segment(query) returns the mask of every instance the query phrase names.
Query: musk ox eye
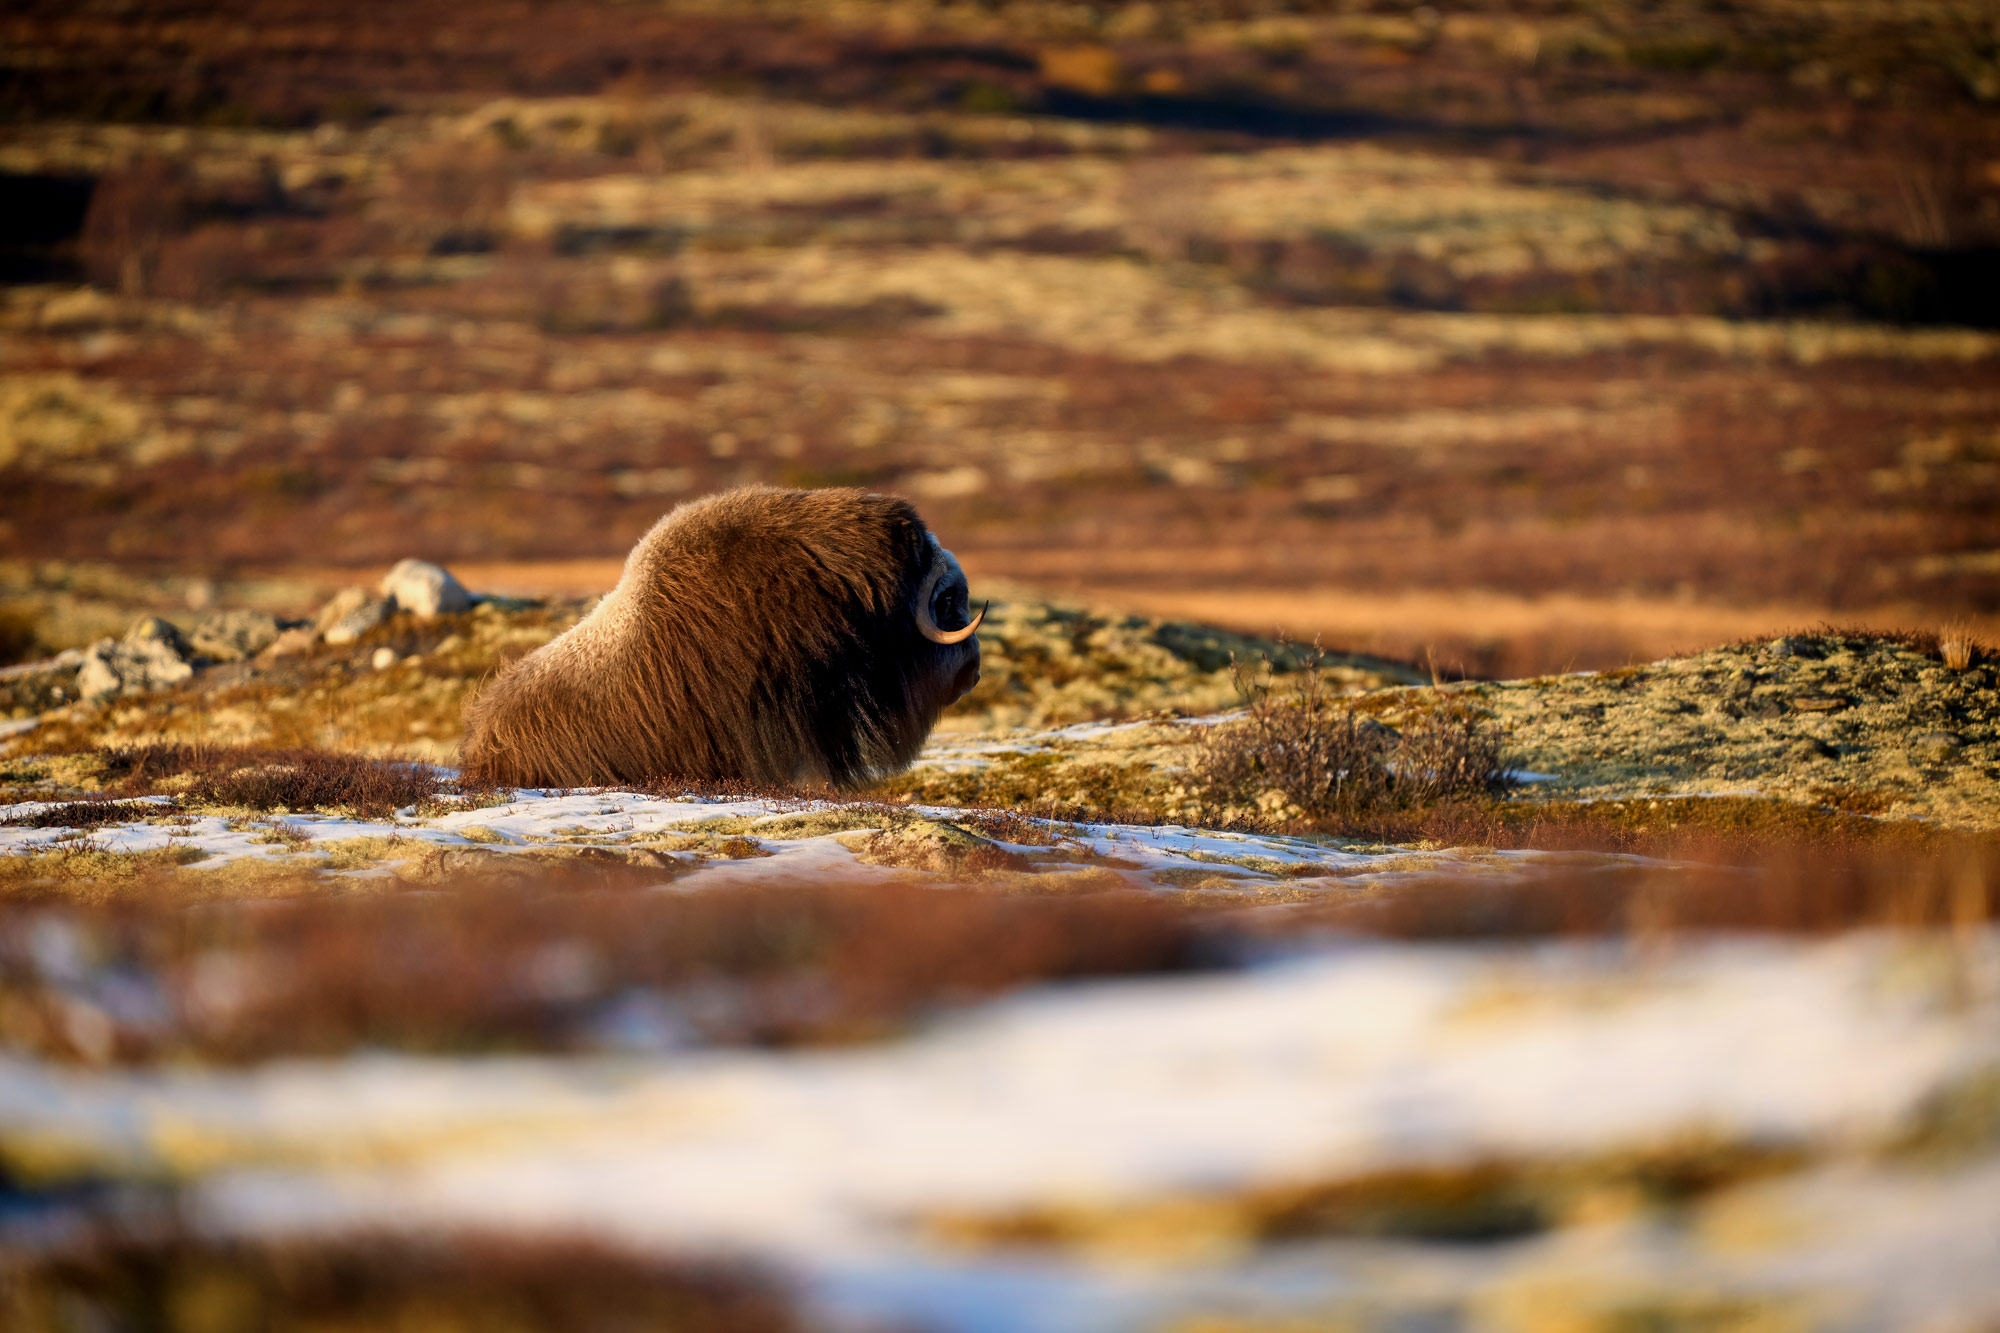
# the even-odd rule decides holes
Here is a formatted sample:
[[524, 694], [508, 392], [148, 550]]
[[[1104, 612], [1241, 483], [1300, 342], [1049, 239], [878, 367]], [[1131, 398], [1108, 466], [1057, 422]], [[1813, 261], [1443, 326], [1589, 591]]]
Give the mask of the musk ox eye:
[[[956, 644], [970, 638], [984, 618], [984, 610], [976, 617], [969, 615], [969, 586], [949, 554], [937, 548], [931, 567], [918, 591], [913, 609], [917, 618], [919, 631], [927, 638], [942, 645]], [[947, 622], [955, 623], [957, 628], [949, 629], [941, 628]]]

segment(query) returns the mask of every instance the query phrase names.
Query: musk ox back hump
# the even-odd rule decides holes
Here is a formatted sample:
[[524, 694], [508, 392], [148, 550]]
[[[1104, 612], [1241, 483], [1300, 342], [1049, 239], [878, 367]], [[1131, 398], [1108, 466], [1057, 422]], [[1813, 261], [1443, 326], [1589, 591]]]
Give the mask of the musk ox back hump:
[[617, 586], [584, 620], [501, 675], [469, 706], [463, 759], [469, 777], [514, 785], [597, 785], [671, 778], [850, 784], [909, 763], [942, 708], [977, 676], [977, 640], [942, 645], [924, 637], [912, 616], [912, 599], [940, 556], [963, 581], [907, 502], [854, 490], [804, 491], [754, 487], [691, 502], [665, 516], [636, 544]]

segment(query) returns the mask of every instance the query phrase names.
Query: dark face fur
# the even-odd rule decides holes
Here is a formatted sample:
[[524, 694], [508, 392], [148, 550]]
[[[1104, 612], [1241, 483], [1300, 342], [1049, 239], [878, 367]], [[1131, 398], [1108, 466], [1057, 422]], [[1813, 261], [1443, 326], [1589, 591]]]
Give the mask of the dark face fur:
[[[957, 644], [935, 645], [938, 679], [944, 687], [935, 710], [941, 711], [965, 696], [979, 682], [981, 655], [977, 636], [972, 636]], [[969, 584], [955, 557], [938, 545], [933, 536], [931, 543], [946, 565], [946, 571], [935, 587], [930, 602], [930, 615], [936, 626], [943, 631], [959, 630], [972, 622]]]

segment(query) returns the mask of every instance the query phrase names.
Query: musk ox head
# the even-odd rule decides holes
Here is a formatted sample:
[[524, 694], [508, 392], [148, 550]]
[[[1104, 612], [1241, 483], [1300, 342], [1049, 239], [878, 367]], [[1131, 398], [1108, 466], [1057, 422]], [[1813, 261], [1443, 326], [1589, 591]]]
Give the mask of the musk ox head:
[[618, 585], [576, 626], [506, 670], [469, 704], [462, 758], [468, 777], [510, 785], [583, 786], [672, 779], [851, 785], [910, 764], [942, 710], [978, 682], [980, 653], [965, 574], [905, 501], [852, 489], [790, 490], [754, 486], [683, 504], [658, 522], [630, 552]]

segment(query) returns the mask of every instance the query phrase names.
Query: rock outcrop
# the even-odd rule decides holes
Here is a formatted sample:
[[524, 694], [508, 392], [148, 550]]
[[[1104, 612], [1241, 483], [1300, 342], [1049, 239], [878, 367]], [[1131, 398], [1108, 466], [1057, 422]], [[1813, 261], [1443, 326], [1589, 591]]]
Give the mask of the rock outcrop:
[[[424, 619], [471, 610], [472, 598], [460, 582], [441, 566], [414, 559], [400, 560], [382, 580], [378, 594], [359, 586], [340, 591], [319, 610], [312, 626], [313, 639], [337, 646], [354, 642], [401, 611]], [[309, 648], [311, 640], [301, 644], [296, 636], [272, 635], [277, 654]]]
[[194, 650], [182, 633], [167, 620], [148, 616], [135, 623], [122, 640], [103, 639], [85, 650], [75, 678], [76, 693], [86, 701], [99, 701], [119, 696], [166, 688], [189, 679], [194, 673]]

